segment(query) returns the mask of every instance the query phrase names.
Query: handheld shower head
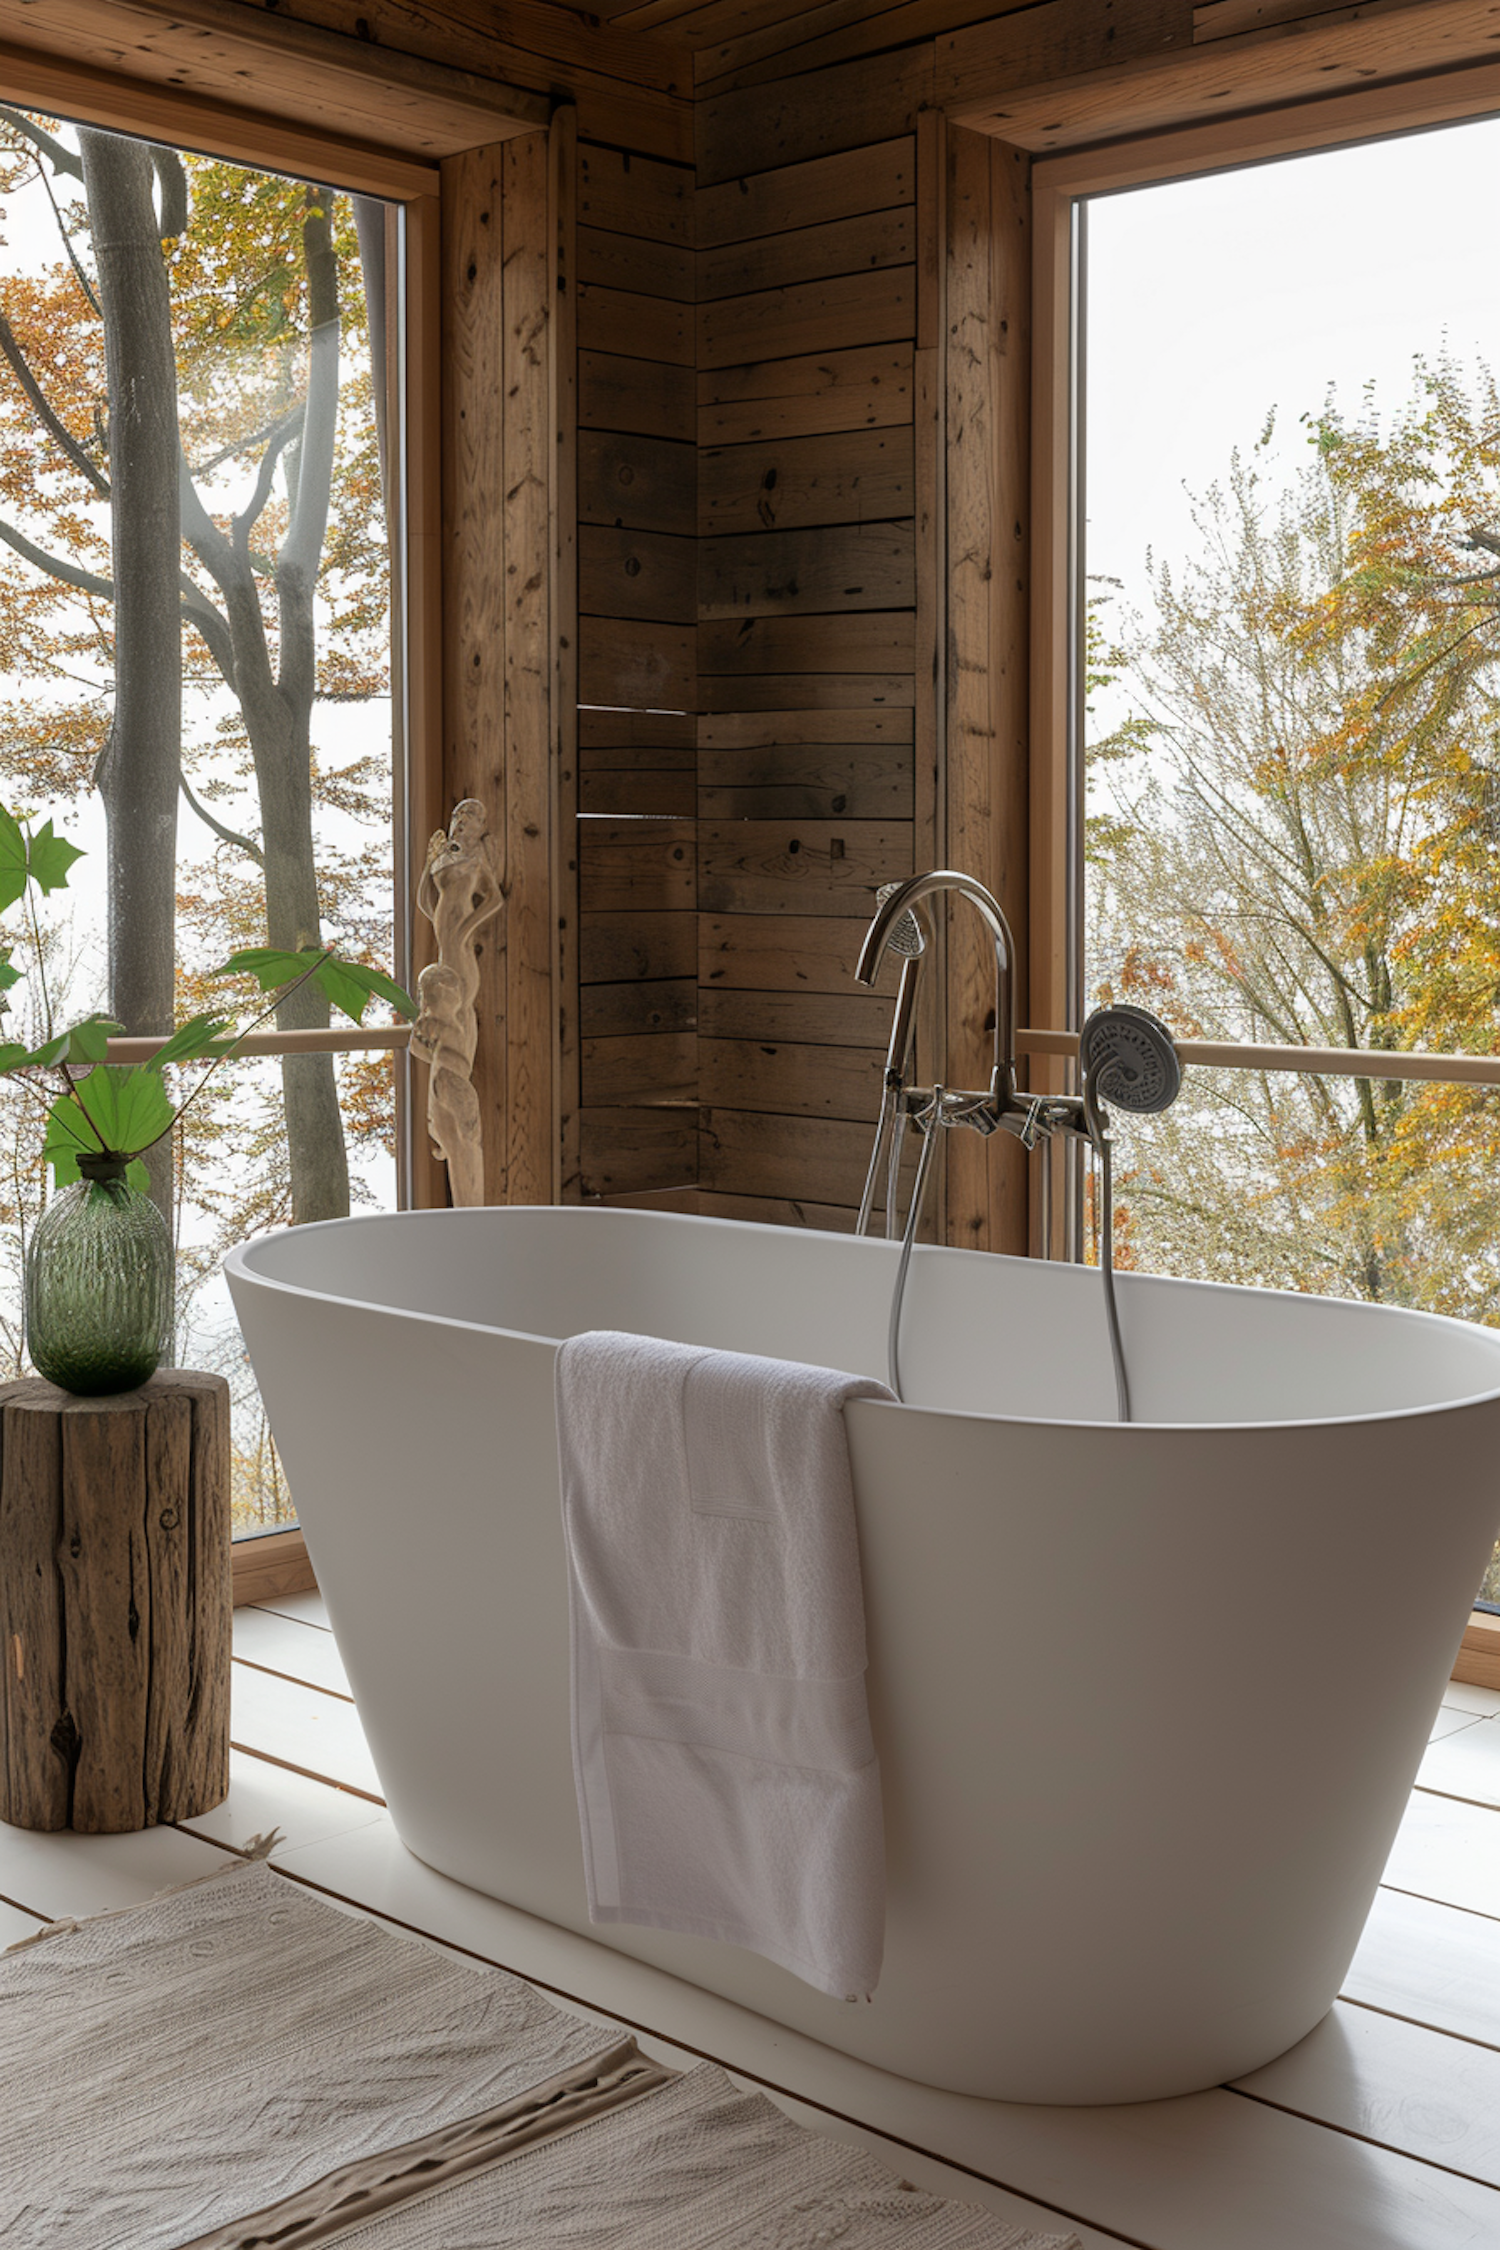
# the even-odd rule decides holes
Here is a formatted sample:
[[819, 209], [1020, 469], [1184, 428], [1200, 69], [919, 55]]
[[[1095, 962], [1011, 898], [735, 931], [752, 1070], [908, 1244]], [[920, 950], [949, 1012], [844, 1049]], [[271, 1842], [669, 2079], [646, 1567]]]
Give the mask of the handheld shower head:
[[[909, 908], [894, 924], [886, 936], [884, 950], [892, 952], [904, 960], [917, 959], [926, 949], [926, 941], [915, 914]], [[876, 894], [877, 906], [883, 906], [903, 885], [893, 882], [880, 887]]]
[[1101, 1102], [1135, 1115], [1157, 1114], [1172, 1105], [1182, 1085], [1181, 1063], [1168, 1028], [1149, 1011], [1125, 1002], [1096, 1009], [1082, 1027], [1079, 1054], [1083, 1074], [1082, 1107], [1087, 1131], [1097, 1160], [1100, 1203], [1099, 1254], [1120, 1421], [1127, 1424], [1132, 1418], [1131, 1397], [1114, 1286], [1112, 1144]]
[[1181, 1087], [1181, 1064], [1168, 1028], [1148, 1010], [1123, 1002], [1096, 1009], [1085, 1022], [1080, 1040], [1080, 1062], [1084, 1076], [1086, 1096], [1139, 1116], [1164, 1111], [1175, 1099]]

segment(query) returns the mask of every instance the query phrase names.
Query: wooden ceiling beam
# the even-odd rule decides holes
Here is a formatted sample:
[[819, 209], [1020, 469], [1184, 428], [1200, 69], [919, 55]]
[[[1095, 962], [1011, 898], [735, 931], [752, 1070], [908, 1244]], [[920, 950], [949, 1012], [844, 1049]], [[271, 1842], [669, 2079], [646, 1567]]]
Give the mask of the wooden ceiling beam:
[[280, 163], [300, 172], [300, 143], [331, 136], [348, 144], [371, 192], [382, 192], [374, 175], [413, 178], [398, 193], [431, 192], [426, 168], [444, 155], [545, 127], [553, 105], [545, 93], [506, 84], [247, 8], [233, 0], [113, 0], [0, 0], [0, 81], [10, 102], [67, 112], [78, 104], [77, 71], [89, 71], [92, 120], [193, 144], [209, 129], [214, 150], [251, 162]]
[[1080, 147], [1443, 72], [1459, 77], [1467, 66], [1494, 60], [1500, 47], [1500, 0], [1370, 0], [1331, 9], [1306, 0], [1290, 18], [1283, 0], [1142, 0], [1131, 10], [1101, 10], [1085, 0], [1043, 0], [1043, 4], [937, 39], [935, 98], [952, 120], [1038, 153]]

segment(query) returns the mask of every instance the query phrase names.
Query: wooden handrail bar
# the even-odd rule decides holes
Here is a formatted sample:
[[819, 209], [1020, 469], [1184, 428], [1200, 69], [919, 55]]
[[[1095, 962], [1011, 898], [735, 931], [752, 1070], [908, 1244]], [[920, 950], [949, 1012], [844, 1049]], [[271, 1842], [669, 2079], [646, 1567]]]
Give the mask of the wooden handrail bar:
[[[411, 1036], [410, 1023], [367, 1028], [307, 1029], [250, 1033], [238, 1049], [238, 1056], [261, 1056], [405, 1048]], [[107, 1059], [112, 1063], [129, 1064], [149, 1061], [166, 1043], [166, 1035], [115, 1037], [107, 1042]]]
[[[1184, 1063], [1252, 1070], [1399, 1080], [1425, 1080], [1500, 1086], [1500, 1056], [1373, 1050], [1176, 1040], [1177, 1052]], [[1041, 1029], [1022, 1029], [1016, 1033], [1017, 1049], [1036, 1055], [1076, 1056], [1079, 1042], [1077, 1034]]]

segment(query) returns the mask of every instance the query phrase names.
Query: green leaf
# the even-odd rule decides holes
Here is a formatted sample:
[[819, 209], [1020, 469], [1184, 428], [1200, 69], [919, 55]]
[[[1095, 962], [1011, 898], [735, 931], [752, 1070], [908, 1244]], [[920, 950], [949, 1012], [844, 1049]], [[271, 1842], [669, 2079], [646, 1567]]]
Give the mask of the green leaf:
[[54, 834], [49, 818], [30, 841], [27, 856], [27, 871], [44, 894], [66, 885], [69, 868], [84, 855], [81, 849]]
[[69, 1028], [66, 1060], [94, 1065], [103, 1064], [106, 1059], [108, 1038], [122, 1033], [123, 1027], [113, 1020], [96, 1014]]
[[126, 1167], [125, 1179], [127, 1186], [144, 1193], [150, 1186], [150, 1174], [148, 1166], [139, 1158], [133, 1158]]
[[146, 1150], [172, 1128], [177, 1112], [165, 1089], [159, 1071], [149, 1066], [105, 1066], [92, 1070], [77, 1086], [76, 1097], [104, 1147], [112, 1153], [133, 1154]]
[[44, 1068], [53, 1066], [67, 1055], [72, 1034], [65, 1030], [39, 1047], [24, 1054], [22, 1067]]
[[14, 967], [8, 956], [0, 960], [0, 992], [10, 989], [21, 980], [22, 972]]
[[239, 949], [210, 974], [217, 977], [247, 974], [255, 978], [263, 991], [270, 993], [307, 973], [321, 957], [323, 949], [310, 949], [296, 953], [268, 947]]
[[229, 1020], [205, 1014], [190, 1018], [178, 1027], [147, 1067], [159, 1071], [167, 1064], [196, 1060], [206, 1056], [219, 1056], [230, 1051], [235, 1041], [223, 1035], [233, 1029]]
[[271, 993], [313, 971], [311, 979], [338, 1009], [356, 1023], [361, 1022], [370, 997], [379, 996], [410, 1019], [419, 1012], [409, 994], [378, 969], [342, 960], [325, 949], [305, 949], [298, 954], [271, 948], [249, 948], [238, 951], [212, 973], [216, 976], [247, 974], [254, 976], [264, 992]]
[[82, 1153], [97, 1154], [103, 1152], [100, 1137], [76, 1098], [66, 1093], [54, 1103], [49, 1113], [47, 1130], [43, 1142], [43, 1158], [52, 1166], [56, 1185], [60, 1187], [70, 1184], [78, 1178], [77, 1157]]
[[0, 805], [0, 912], [4, 912], [24, 895], [28, 879], [28, 860], [26, 840], [23, 831], [7, 809]]
[[[414, 1020], [419, 1010], [410, 995], [383, 971], [364, 965], [335, 959], [325, 963], [314, 979], [327, 993], [330, 999], [357, 1023], [362, 1021], [363, 1011], [370, 997], [382, 998], [402, 1015]], [[350, 988], [348, 997], [343, 996], [346, 988]]]
[[0, 1045], [0, 1075], [22, 1069], [45, 1069], [69, 1059], [90, 1065], [103, 1064], [109, 1037], [119, 1033], [122, 1027], [112, 1020], [101, 1016], [91, 1016], [66, 1029], [34, 1050], [12, 1043]]

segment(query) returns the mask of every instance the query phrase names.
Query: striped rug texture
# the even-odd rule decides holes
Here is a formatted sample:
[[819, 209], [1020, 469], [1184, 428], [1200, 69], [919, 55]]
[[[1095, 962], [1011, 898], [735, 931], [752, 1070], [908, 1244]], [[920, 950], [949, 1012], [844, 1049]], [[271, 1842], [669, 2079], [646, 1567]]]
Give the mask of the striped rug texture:
[[552, 2004], [507, 1972], [460, 1960], [321, 1899], [254, 1862], [122, 1913], [59, 1928], [0, 1957], [0, 2247], [6, 2250], [549, 2250], [1053, 2250], [1073, 2239], [1023, 2230], [983, 2210], [914, 2190], [864, 2153], [804, 2130], [711, 2065], [680, 2075]]

